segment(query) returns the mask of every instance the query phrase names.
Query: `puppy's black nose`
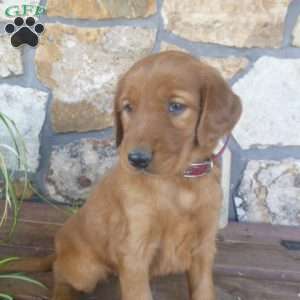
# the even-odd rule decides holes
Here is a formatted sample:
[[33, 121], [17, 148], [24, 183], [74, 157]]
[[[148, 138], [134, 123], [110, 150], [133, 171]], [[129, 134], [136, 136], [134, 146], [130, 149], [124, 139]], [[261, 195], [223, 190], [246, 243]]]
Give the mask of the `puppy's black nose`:
[[152, 159], [152, 154], [149, 152], [144, 150], [136, 149], [132, 150], [134, 151], [129, 152], [128, 156], [128, 160], [133, 167], [140, 169], [145, 169], [150, 163]]

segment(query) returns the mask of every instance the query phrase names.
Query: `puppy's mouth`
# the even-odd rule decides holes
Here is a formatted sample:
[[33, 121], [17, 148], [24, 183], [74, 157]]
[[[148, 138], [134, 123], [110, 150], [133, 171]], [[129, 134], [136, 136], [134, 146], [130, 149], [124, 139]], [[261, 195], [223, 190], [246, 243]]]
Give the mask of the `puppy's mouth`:
[[160, 174], [156, 172], [150, 167], [144, 168], [138, 168], [134, 166], [125, 159], [121, 159], [121, 164], [126, 171], [134, 175], [139, 175], [152, 176], [156, 176]]
[[138, 169], [127, 164], [127, 171], [128, 169], [130, 173], [138, 175], [149, 176], [147, 177], [152, 176], [152, 177], [155, 176], [155, 177], [162, 176], [166, 176], [170, 173], [166, 172], [163, 172], [155, 170], [154, 169], [150, 167], [142, 169]]
[[143, 161], [139, 162], [134, 162], [130, 159], [126, 159], [126, 157], [123, 157], [123, 165], [130, 173], [141, 174], [145, 175], [146, 176], [163, 176], [175, 175], [177, 169], [176, 164], [173, 157], [167, 157], [164, 159], [160, 158], [158, 153], [154, 154], [156, 155], [152, 154], [151, 159], [148, 163]]

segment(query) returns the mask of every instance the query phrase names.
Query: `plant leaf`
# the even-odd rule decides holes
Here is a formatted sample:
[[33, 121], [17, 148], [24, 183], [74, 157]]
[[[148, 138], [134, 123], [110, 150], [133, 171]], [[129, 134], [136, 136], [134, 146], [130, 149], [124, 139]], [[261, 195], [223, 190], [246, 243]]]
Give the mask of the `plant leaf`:
[[[0, 267], [12, 261], [18, 260], [21, 258], [17, 257], [7, 257], [7, 258], [0, 260]], [[1, 268], [0, 270], [1, 272]]]
[[7, 294], [1, 293], [0, 294], [0, 299], [9, 300], [13, 300], [15, 299], [11, 296]]
[[12, 273], [10, 274], [0, 274], [0, 279], [11, 279], [24, 281], [41, 287], [47, 289], [48, 289], [44, 284], [23, 274], [24, 273]]

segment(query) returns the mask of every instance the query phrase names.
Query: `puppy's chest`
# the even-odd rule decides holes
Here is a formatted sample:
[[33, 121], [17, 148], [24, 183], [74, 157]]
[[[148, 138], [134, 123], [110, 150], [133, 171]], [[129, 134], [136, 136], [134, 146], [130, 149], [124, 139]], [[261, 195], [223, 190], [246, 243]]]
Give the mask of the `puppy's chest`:
[[143, 201], [134, 201], [135, 204], [131, 207], [130, 222], [132, 226], [129, 231], [135, 236], [139, 236], [133, 240], [146, 241], [154, 250], [151, 266], [151, 274], [155, 276], [181, 272], [186, 270], [190, 267], [193, 253], [201, 243], [202, 221], [201, 223], [202, 208], [200, 195], [192, 189], [188, 190], [174, 185], [165, 185], [149, 193], [143, 193], [144, 196]]
[[161, 234], [158, 249], [154, 257], [153, 266], [153, 274], [158, 275], [162, 275], [172, 273], [182, 272], [189, 268], [191, 263], [192, 251], [197, 246], [199, 238], [200, 226], [197, 216], [193, 211], [197, 206], [197, 198], [194, 192], [176, 188], [173, 193], [169, 193], [168, 197], [158, 199], [157, 205], [158, 222]]
[[178, 216], [170, 216], [165, 216], [165, 219], [162, 223], [161, 234], [157, 250], [154, 256], [152, 267], [152, 275], [162, 275], [172, 273], [182, 272], [188, 269], [191, 263], [192, 254], [199, 244], [200, 236], [200, 230], [198, 222], [191, 217], [176, 215]]

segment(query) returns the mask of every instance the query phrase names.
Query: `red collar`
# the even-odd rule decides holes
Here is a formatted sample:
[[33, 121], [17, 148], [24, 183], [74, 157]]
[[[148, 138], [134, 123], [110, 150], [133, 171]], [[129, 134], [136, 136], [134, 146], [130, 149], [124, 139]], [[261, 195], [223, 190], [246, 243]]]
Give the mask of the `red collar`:
[[214, 165], [214, 162], [218, 160], [221, 157], [225, 150], [228, 144], [229, 140], [229, 135], [225, 140], [224, 144], [217, 154], [213, 154], [211, 158], [205, 161], [200, 162], [196, 163], [192, 163], [184, 172], [184, 177], [188, 178], [192, 178], [199, 177], [206, 175], [211, 171]]

